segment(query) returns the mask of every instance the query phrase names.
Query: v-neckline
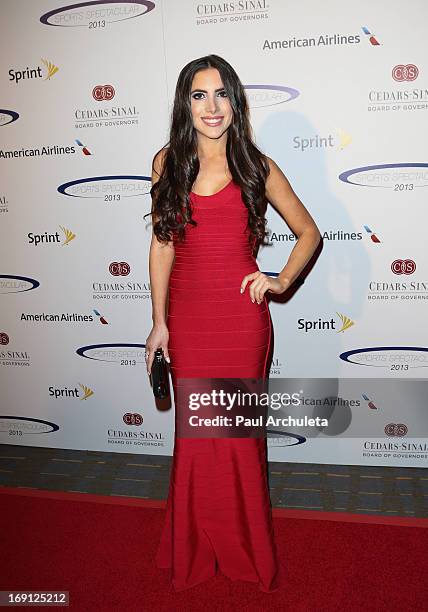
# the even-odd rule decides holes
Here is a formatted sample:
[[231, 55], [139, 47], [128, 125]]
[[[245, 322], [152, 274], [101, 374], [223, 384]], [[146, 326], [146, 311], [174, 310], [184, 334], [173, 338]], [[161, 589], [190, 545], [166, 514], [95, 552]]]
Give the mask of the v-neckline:
[[212, 194], [206, 195], [199, 194], [192, 191], [190, 193], [195, 196], [203, 198], [207, 198], [215, 196], [221, 193], [232, 184], [233, 180], [232, 178], [226, 185], [216, 192]]

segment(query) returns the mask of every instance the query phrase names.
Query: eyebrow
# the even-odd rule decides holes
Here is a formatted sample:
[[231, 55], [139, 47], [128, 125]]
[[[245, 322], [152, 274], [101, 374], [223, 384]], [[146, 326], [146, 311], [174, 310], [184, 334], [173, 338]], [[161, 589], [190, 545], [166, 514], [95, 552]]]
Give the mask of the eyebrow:
[[[199, 89], [195, 89], [190, 92], [192, 93], [199, 92], [208, 93], [208, 91], [207, 90]], [[225, 89], [226, 88], [222, 87], [214, 90], [217, 92], [221, 91]]]

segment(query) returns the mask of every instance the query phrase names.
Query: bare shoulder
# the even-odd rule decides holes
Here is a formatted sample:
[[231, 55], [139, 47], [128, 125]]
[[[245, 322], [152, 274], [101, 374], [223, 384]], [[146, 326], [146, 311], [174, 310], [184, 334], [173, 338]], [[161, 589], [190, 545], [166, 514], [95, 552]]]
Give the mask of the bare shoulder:
[[161, 175], [164, 167], [165, 159], [168, 147], [164, 147], [158, 151], [155, 155], [153, 159], [152, 166], [152, 181], [156, 182]]
[[266, 194], [269, 200], [271, 195], [275, 200], [275, 194], [281, 193], [282, 194], [291, 194], [293, 191], [291, 186], [286, 176], [279, 166], [274, 160], [269, 157], [265, 155], [265, 158], [268, 164], [269, 168], [269, 172], [268, 176], [266, 180]]
[[266, 155], [265, 157], [269, 165], [269, 174], [266, 180], [265, 187], [266, 198], [276, 209], [282, 216], [293, 232], [299, 237], [304, 230], [309, 230], [319, 234], [318, 229], [312, 217], [299, 198], [294, 191], [288, 179], [277, 163]]

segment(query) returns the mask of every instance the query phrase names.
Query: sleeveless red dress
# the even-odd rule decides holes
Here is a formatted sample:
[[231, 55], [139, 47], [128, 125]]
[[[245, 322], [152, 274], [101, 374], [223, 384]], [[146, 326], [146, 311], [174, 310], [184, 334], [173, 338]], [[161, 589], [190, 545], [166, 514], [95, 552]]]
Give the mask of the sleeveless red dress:
[[[172, 587], [178, 592], [215, 576], [217, 569], [230, 578], [256, 582], [262, 591], [270, 592], [278, 588], [279, 568], [275, 543], [267, 478], [266, 438], [210, 438], [202, 439], [180, 438], [176, 434], [165, 522], [156, 557], [157, 567], [171, 568]], [[243, 294], [239, 289], [244, 276], [259, 269], [251, 251], [247, 228], [248, 211], [242, 200], [239, 186], [231, 182], [212, 196], [203, 196], [191, 193], [192, 216], [199, 225], [187, 226], [185, 242], [175, 242], [175, 259], [169, 282], [168, 316], [170, 367], [175, 398], [177, 378], [218, 377], [261, 378], [266, 375], [267, 359], [271, 341], [272, 325], [266, 298], [261, 304], [251, 302], [248, 284]]]

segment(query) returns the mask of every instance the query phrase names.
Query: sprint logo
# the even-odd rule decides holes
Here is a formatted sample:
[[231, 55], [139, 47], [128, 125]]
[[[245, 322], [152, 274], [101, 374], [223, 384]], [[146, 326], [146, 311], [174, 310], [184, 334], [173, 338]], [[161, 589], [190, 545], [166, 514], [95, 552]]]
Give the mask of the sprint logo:
[[67, 245], [76, 238], [76, 234], [71, 230], [63, 226], [59, 226], [63, 234], [62, 238], [59, 232], [51, 233], [45, 232], [44, 234], [28, 233], [28, 240], [29, 244], [36, 246], [41, 244], [45, 245], [50, 244], [60, 244], [63, 246]]
[[337, 129], [338, 139], [338, 146], [340, 150], [344, 150], [352, 141], [352, 138], [350, 134], [339, 128]]
[[60, 227], [63, 232], [65, 237], [65, 241], [62, 244], [62, 246], [64, 246], [70, 243], [76, 236], [72, 231], [64, 227], [60, 226]]
[[311, 136], [297, 136], [293, 137], [293, 149], [303, 152], [310, 151], [316, 149], [332, 149], [337, 148], [340, 150], [344, 150], [352, 141], [352, 136], [347, 132], [340, 128], [336, 128], [336, 134], [331, 133], [322, 135], [320, 134], [315, 134]]
[[78, 383], [80, 390], [77, 387], [73, 388], [64, 387], [60, 388], [52, 387], [54, 386], [49, 387], [49, 396], [55, 399], [72, 397], [81, 400], [85, 400], [94, 395], [94, 392], [89, 386]]
[[338, 315], [342, 322], [342, 326], [338, 331], [337, 329], [337, 333], [343, 332], [348, 329], [352, 326], [354, 325], [354, 321], [353, 321], [348, 317], [346, 315], [339, 313], [335, 313]]
[[8, 70], [9, 80], [17, 84], [21, 82], [35, 79], [50, 80], [59, 71], [59, 67], [52, 62], [46, 59], [40, 59], [44, 67], [38, 66], [33, 68], [27, 67], [24, 69], [16, 69], [12, 68]]
[[297, 324], [297, 328], [304, 331], [306, 333], [324, 331], [335, 331], [339, 333], [343, 332], [351, 328], [356, 323], [349, 317], [340, 313], [336, 313], [341, 321], [340, 329], [337, 329], [338, 322], [332, 317], [329, 319], [324, 319], [320, 318], [316, 320], [309, 320], [302, 318], [298, 319]]
[[46, 68], [47, 72], [47, 73], [44, 80], [50, 80], [52, 76], [58, 72], [59, 68], [54, 64], [46, 59], [42, 59], [42, 61]]

